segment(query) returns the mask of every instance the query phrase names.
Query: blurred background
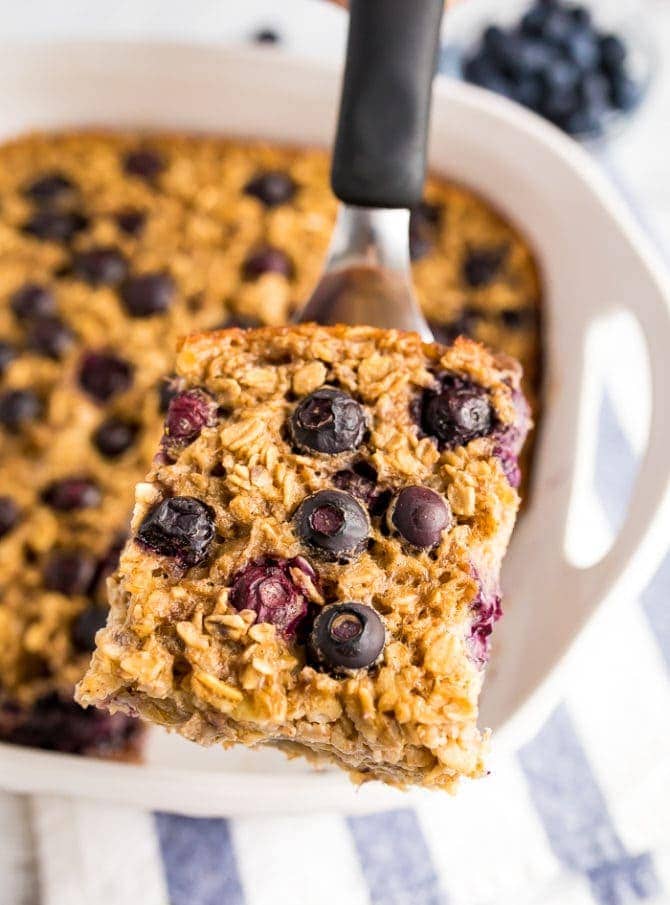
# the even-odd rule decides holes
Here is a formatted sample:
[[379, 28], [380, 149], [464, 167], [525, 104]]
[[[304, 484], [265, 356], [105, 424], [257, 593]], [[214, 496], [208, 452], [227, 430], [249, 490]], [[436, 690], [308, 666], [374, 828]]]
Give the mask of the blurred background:
[[[577, 654], [566, 698], [536, 736], [519, 752], [494, 755], [492, 776], [457, 798], [380, 815], [194, 820], [136, 813], [130, 808], [92, 807], [63, 799], [22, 797], [0, 791], [0, 905], [271, 905], [329, 905], [514, 905], [670, 903], [670, 687], [670, 564], [667, 560], [640, 601], [617, 601]], [[577, 26], [567, 41], [560, 18], [549, 17], [551, 4], [493, 0], [460, 0], [445, 17], [439, 78], [464, 79], [526, 106], [566, 132], [597, 160], [667, 262], [670, 251], [670, 0], [596, 0], [566, 5]], [[212, 0], [119, 0], [115, 3], [26, 0], [3, 9], [3, 41], [109, 38], [261, 44], [270, 52], [341, 61], [346, 39], [346, 11], [324, 0], [246, 0], [244, 4]], [[605, 548], [621, 517], [647, 427], [648, 407], [640, 397], [636, 374], [643, 371], [642, 352], [625, 319], [610, 324], [607, 349], [609, 411], [602, 417], [600, 445], [605, 478], [587, 530], [590, 542]], [[620, 499], [609, 506], [606, 480], [613, 475]]]

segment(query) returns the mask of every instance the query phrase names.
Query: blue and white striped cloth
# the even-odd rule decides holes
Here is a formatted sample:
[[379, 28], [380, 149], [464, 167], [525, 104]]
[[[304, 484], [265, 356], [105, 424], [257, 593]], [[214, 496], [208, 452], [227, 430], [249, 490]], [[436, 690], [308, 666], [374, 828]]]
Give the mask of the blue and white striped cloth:
[[[465, 786], [456, 798], [436, 793], [413, 807], [367, 816], [314, 815], [278, 818], [196, 819], [58, 799], [38, 799], [34, 805], [34, 821], [39, 849], [43, 905], [328, 905], [617, 905], [670, 902], [670, 555], [639, 600], [613, 600], [572, 659], [563, 701], [549, 716], [541, 730], [515, 754], [494, 756], [491, 777]], [[585, 534], [601, 549], [621, 522], [634, 476], [643, 428], [624, 416], [631, 411], [621, 374], [614, 371], [600, 410], [598, 460]], [[613, 326], [610, 337], [613, 347], [628, 336], [625, 325]]]

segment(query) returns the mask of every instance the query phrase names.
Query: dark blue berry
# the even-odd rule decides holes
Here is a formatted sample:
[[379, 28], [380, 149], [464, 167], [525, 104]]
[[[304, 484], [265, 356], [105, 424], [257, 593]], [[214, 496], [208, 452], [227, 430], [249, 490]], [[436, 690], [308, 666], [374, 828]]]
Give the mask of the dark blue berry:
[[15, 316], [20, 320], [30, 320], [40, 317], [47, 317], [56, 313], [56, 303], [54, 295], [50, 288], [36, 283], [27, 283], [14, 292], [10, 299], [10, 306]]
[[229, 601], [237, 611], [250, 610], [256, 613], [257, 622], [273, 624], [278, 633], [288, 640], [293, 640], [300, 625], [308, 613], [309, 587], [318, 585], [316, 574], [309, 562], [300, 556], [289, 560], [270, 556], [252, 562], [232, 577]]
[[402, 489], [393, 500], [387, 514], [388, 529], [398, 532], [403, 539], [413, 546], [420, 549], [429, 549], [439, 544], [443, 531], [452, 525], [453, 517], [449, 505], [440, 494], [427, 487], [415, 485]]
[[289, 278], [293, 272], [293, 266], [285, 252], [278, 248], [271, 246], [264, 246], [251, 253], [243, 265], [243, 274], [246, 279], [253, 280], [267, 273], [275, 273]]
[[25, 425], [38, 419], [42, 413], [42, 403], [38, 396], [31, 390], [17, 390], [8, 391], [0, 395], [0, 424], [11, 433], [18, 433]]
[[71, 264], [74, 275], [94, 286], [107, 285], [115, 285], [119, 283], [126, 277], [128, 266], [125, 258], [119, 250], [112, 246], [100, 246], [76, 253]]
[[166, 167], [166, 162], [162, 155], [158, 151], [146, 148], [131, 151], [126, 154], [123, 160], [123, 168], [125, 172], [130, 175], [136, 176], [148, 182], [153, 182]]
[[110, 400], [114, 396], [126, 391], [132, 383], [133, 371], [132, 365], [114, 354], [105, 352], [89, 352], [84, 355], [79, 372], [79, 382], [82, 389], [98, 403], [104, 403]]
[[600, 62], [602, 67], [606, 72], [613, 73], [620, 73], [622, 70], [626, 61], [627, 53], [625, 45], [619, 37], [613, 34], [602, 35], [599, 41], [599, 46]]
[[78, 233], [86, 229], [89, 222], [87, 217], [76, 211], [54, 209], [45, 207], [40, 209], [28, 219], [23, 228], [24, 232], [44, 241], [67, 242], [74, 238]]
[[105, 457], [111, 459], [117, 458], [129, 449], [135, 441], [138, 431], [138, 424], [116, 417], [110, 417], [99, 426], [93, 435], [93, 442], [100, 453]]
[[493, 414], [488, 394], [485, 389], [467, 380], [456, 376], [446, 375], [441, 380], [440, 389], [426, 391], [422, 404], [422, 426], [425, 433], [436, 438], [440, 446], [451, 448], [466, 444], [476, 438], [487, 435], [491, 430], [493, 423]]
[[120, 211], [115, 215], [116, 223], [121, 231], [133, 237], [138, 237], [143, 231], [145, 226], [147, 215], [145, 212], [131, 208], [127, 208]]
[[371, 502], [376, 493], [378, 476], [375, 468], [365, 461], [361, 461], [353, 464], [351, 468], [343, 469], [335, 473], [332, 478], [332, 482], [335, 487], [352, 495], [367, 505]]
[[640, 101], [641, 93], [639, 85], [630, 77], [623, 73], [612, 77], [610, 95], [613, 106], [617, 109], [624, 112], [628, 112], [634, 109]]
[[144, 517], [137, 534], [137, 541], [150, 550], [160, 555], [174, 558], [184, 566], [190, 567], [203, 562], [207, 557], [215, 535], [214, 512], [208, 505], [192, 497], [178, 496], [163, 500]]
[[66, 595], [80, 595], [87, 594], [94, 580], [97, 564], [95, 559], [88, 551], [76, 549], [56, 549], [51, 551], [43, 567], [43, 581], [46, 589], [59, 592]]
[[74, 339], [74, 335], [68, 326], [58, 317], [41, 317], [30, 322], [27, 332], [27, 347], [39, 354], [57, 360], [63, 358], [72, 346]]
[[280, 34], [273, 28], [266, 27], [260, 29], [253, 34], [252, 37], [253, 42], [259, 44], [271, 45], [278, 44], [281, 40]]
[[364, 411], [360, 404], [349, 395], [332, 387], [322, 387], [301, 400], [289, 421], [290, 432], [295, 446], [302, 451], [334, 454], [355, 449], [362, 443], [366, 428], [366, 420]]
[[467, 284], [473, 288], [481, 288], [487, 286], [497, 278], [508, 254], [508, 246], [500, 246], [493, 248], [472, 248], [467, 251], [462, 267], [462, 274]]
[[365, 510], [353, 496], [341, 490], [321, 490], [306, 498], [299, 506], [294, 517], [295, 530], [302, 542], [317, 551], [327, 559], [342, 562], [348, 562], [366, 548], [370, 530], [370, 520]]
[[95, 482], [88, 478], [74, 477], [54, 481], [43, 490], [41, 496], [43, 501], [53, 509], [63, 512], [69, 512], [99, 506], [102, 496], [99, 488]]
[[15, 501], [10, 496], [0, 496], [0, 538], [5, 536], [18, 522], [20, 514], [19, 508]]
[[384, 623], [378, 613], [371, 606], [354, 602], [326, 605], [316, 616], [308, 641], [308, 659], [316, 668], [337, 674], [346, 673], [353, 670], [368, 669], [377, 663], [385, 646], [386, 635]]
[[296, 191], [296, 186], [292, 178], [287, 174], [281, 171], [266, 171], [255, 176], [245, 187], [244, 193], [255, 197], [267, 207], [271, 208], [286, 203], [292, 199]]
[[147, 317], [163, 313], [171, 306], [175, 293], [175, 285], [170, 275], [162, 272], [154, 272], [128, 278], [121, 286], [120, 293], [122, 301], [129, 315], [133, 317]]
[[45, 205], [59, 203], [72, 197], [76, 189], [75, 185], [71, 179], [59, 171], [55, 171], [41, 175], [24, 189], [24, 193], [27, 198], [39, 205]]

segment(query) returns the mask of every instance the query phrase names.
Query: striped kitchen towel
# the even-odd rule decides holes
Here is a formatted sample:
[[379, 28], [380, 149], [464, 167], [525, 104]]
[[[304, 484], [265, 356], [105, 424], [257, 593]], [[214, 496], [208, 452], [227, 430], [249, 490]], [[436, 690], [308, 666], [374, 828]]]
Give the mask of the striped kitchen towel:
[[[490, 778], [466, 785], [455, 799], [441, 794], [426, 796], [416, 807], [365, 816], [327, 814], [276, 818], [197, 819], [63, 799], [33, 800], [43, 905], [309, 905], [595, 905], [670, 903], [670, 555], [639, 600], [613, 600], [572, 659], [565, 697], [536, 735], [513, 755], [494, 756]], [[601, 550], [622, 521], [642, 442], [643, 426], [631, 420], [630, 391], [619, 370], [612, 368], [600, 411], [598, 461], [583, 534]], [[630, 360], [631, 348], [627, 325], [613, 323], [607, 340], [614, 353], [623, 342]]]

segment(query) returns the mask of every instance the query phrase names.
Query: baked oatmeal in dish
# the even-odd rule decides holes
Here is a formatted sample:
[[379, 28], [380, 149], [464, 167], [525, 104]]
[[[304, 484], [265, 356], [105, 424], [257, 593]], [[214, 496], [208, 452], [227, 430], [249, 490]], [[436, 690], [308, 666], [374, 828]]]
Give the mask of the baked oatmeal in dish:
[[[320, 272], [337, 208], [328, 186], [329, 157], [325, 152], [206, 137], [64, 133], [31, 136], [0, 145], [0, 739], [79, 753], [130, 755], [137, 750], [139, 722], [74, 705], [71, 695], [90, 658], [94, 635], [106, 618], [105, 577], [113, 570], [126, 533], [135, 485], [149, 470], [172, 390], [162, 376], [172, 373], [177, 336], [222, 325], [283, 324], [308, 296]], [[411, 243], [417, 294], [441, 341], [463, 332], [521, 359], [526, 374], [525, 391], [535, 412], [540, 352], [538, 325], [540, 290], [532, 254], [520, 235], [472, 193], [432, 176], [427, 182], [425, 202], [412, 214]]]
[[416, 334], [362, 327], [307, 326], [198, 333], [181, 343], [174, 389], [155, 466], [137, 487], [129, 540], [109, 586], [111, 610], [108, 626], [99, 633], [91, 667], [78, 689], [78, 701], [141, 716], [201, 743], [271, 745], [292, 754], [327, 759], [350, 771], [355, 779], [451, 789], [460, 776], [480, 776], [486, 738], [477, 731], [477, 706], [492, 627], [500, 612], [499, 570], [517, 512], [516, 462], [530, 422], [515, 362], [461, 337], [452, 346], [424, 345]]

